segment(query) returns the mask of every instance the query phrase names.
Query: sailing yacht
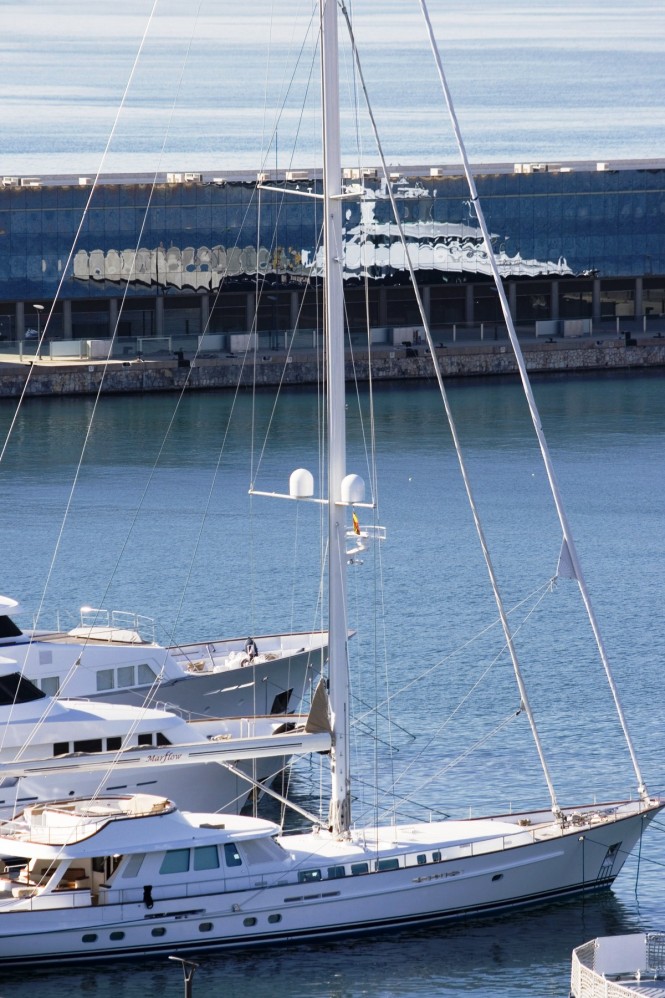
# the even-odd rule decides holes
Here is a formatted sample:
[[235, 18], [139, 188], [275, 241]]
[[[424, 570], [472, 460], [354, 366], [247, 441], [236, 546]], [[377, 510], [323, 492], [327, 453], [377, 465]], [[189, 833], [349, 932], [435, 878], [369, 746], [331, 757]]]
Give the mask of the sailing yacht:
[[[318, 687], [314, 727], [330, 734], [330, 808], [326, 822], [312, 816], [306, 833], [285, 833], [277, 824], [253, 817], [183, 812], [163, 797], [114, 795], [33, 806], [11, 821], [0, 823], [0, 855], [8, 856], [0, 881], [0, 956], [4, 966], [39, 960], [52, 963], [291, 942], [466, 917], [609, 887], [665, 800], [650, 795], [640, 772], [606, 660], [605, 665], [635, 770], [638, 791], [632, 799], [568, 806], [556, 800], [482, 529], [478, 529], [518, 689], [521, 709], [528, 717], [551, 797], [550, 807], [474, 818], [356, 826], [352, 815], [348, 641], [346, 610], [347, 533], [357, 534], [353, 513], [366, 507], [363, 480], [346, 470], [341, 214], [342, 180], [339, 137], [337, 42], [338, 2], [320, 0], [324, 139], [324, 248], [326, 265], [327, 499], [315, 498], [312, 474], [299, 468], [291, 476], [288, 497], [303, 502], [326, 503], [328, 522], [328, 596], [329, 668], [328, 691]], [[556, 488], [552, 489], [564, 532], [559, 572], [575, 578], [587, 603], [583, 576]], [[546, 445], [540, 444], [553, 486]], [[425, 330], [433, 360], [435, 353], [426, 322]]]

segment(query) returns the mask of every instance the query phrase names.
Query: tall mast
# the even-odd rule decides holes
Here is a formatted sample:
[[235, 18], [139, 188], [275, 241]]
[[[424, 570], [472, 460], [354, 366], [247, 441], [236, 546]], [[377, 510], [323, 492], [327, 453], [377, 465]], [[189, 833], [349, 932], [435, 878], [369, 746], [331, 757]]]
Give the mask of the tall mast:
[[343, 267], [339, 93], [337, 0], [319, 0], [321, 36], [321, 65], [323, 125], [324, 250], [325, 312], [327, 387], [329, 557], [329, 697], [333, 734], [331, 758], [332, 784], [329, 823], [334, 833], [343, 834], [350, 826], [349, 721], [348, 711], [349, 689], [346, 614], [346, 573], [345, 508], [341, 503], [346, 458], [343, 296]]

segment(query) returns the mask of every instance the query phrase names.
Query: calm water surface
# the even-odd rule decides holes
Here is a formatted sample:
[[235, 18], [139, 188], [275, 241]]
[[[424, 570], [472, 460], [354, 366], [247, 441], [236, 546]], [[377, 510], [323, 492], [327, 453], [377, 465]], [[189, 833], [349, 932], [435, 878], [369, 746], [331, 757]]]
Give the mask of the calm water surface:
[[[248, 486], [284, 492], [291, 469], [314, 464], [316, 393], [304, 391], [286, 394], [273, 413], [273, 394], [234, 399], [226, 393], [192, 394], [176, 409], [174, 396], [103, 398], [75, 485], [71, 488], [92, 404], [84, 399], [32, 400], [24, 407], [1, 469], [0, 589], [46, 619], [84, 604], [135, 610], [158, 619], [161, 637], [189, 638], [314, 626], [319, 620], [319, 514], [315, 508], [247, 496]], [[389, 530], [386, 544], [350, 571], [350, 624], [360, 629], [351, 646], [356, 714], [387, 692], [373, 670], [385, 671], [392, 699], [376, 722], [368, 716], [356, 744], [357, 821], [385, 808], [391, 798], [375, 791], [372, 759], [378, 761], [379, 783], [410, 795], [399, 816], [476, 813], [548, 801], [523, 717], [497, 730], [517, 705], [514, 684], [495, 629], [492, 602], [436, 390], [422, 386], [381, 388], [376, 399], [380, 521]], [[647, 784], [652, 792], [663, 791], [663, 655], [662, 596], [665, 580], [665, 397], [662, 376], [553, 379], [536, 383], [536, 395]], [[527, 601], [511, 618], [560, 800], [566, 804], [632, 792], [635, 784], [573, 586], [563, 581], [550, 593], [545, 585], [555, 571], [560, 538], [519, 386], [506, 382], [454, 386], [450, 392], [475, 490], [508, 606]], [[663, 927], [664, 821], [649, 831], [639, 855], [628, 862], [612, 893], [467, 923], [350, 941], [204, 958], [194, 980], [194, 995], [314, 996], [567, 995], [570, 949], [594, 935]], [[180, 967], [162, 960], [137, 965], [0, 975], [0, 994], [18, 998], [67, 989], [70, 995], [173, 996], [183, 993]], [[350, 469], [366, 473], [363, 436], [368, 397], [348, 401]], [[294, 772], [294, 793], [311, 809], [319, 808], [319, 764], [305, 762]], [[382, 573], [386, 608], [385, 647], [362, 634], [374, 613]], [[13, 415], [13, 402], [0, 404], [2, 432]], [[482, 738], [488, 741], [453, 766], [453, 762]], [[455, 708], [474, 685], [475, 690], [458, 717]]]
[[[242, 5], [203, 0], [183, 5], [180, 0], [57, 0], [4, 0], [0, 6], [0, 85], [3, 95], [0, 141], [4, 174], [94, 174], [111, 135], [104, 172], [311, 167], [319, 163], [318, 68], [312, 0], [258, 0]], [[665, 62], [662, 58], [665, 8], [660, 0], [474, 0], [447, 0], [428, 4], [471, 160], [478, 163], [651, 158], [662, 155], [665, 138], [661, 96], [665, 82]], [[417, 0], [353, 0], [350, 9], [370, 97], [389, 164], [459, 163]], [[341, 84], [344, 124], [343, 151], [348, 165], [379, 162], [357, 82], [353, 77], [345, 32], [341, 28]], [[146, 36], [138, 68], [127, 85], [144, 32]], [[125, 89], [125, 102], [114, 127]]]

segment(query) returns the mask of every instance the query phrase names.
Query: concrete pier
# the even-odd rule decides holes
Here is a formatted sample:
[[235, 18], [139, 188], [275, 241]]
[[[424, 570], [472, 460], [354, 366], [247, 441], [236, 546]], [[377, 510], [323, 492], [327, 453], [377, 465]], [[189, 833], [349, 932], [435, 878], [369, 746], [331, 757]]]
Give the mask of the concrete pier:
[[[25, 390], [26, 396], [55, 396], [95, 394], [100, 390], [106, 394], [222, 389], [235, 389], [236, 385], [266, 387], [315, 384], [320, 376], [320, 361], [315, 352], [301, 349], [291, 353], [289, 361], [284, 350], [244, 357], [222, 355], [180, 359], [170, 356], [109, 361], [30, 359], [7, 356], [0, 363], [0, 397], [17, 397]], [[535, 341], [521, 344], [530, 373], [549, 374], [665, 368], [665, 337], [616, 337], [594, 340], [585, 338], [547, 342]], [[422, 344], [416, 348], [379, 347], [372, 350], [371, 361], [367, 350], [354, 351], [353, 359], [347, 354], [347, 378], [366, 382], [370, 376], [377, 381], [427, 380], [433, 378], [433, 365], [427, 349]], [[515, 374], [517, 367], [509, 343], [452, 344], [436, 348], [444, 378], [491, 377]]]

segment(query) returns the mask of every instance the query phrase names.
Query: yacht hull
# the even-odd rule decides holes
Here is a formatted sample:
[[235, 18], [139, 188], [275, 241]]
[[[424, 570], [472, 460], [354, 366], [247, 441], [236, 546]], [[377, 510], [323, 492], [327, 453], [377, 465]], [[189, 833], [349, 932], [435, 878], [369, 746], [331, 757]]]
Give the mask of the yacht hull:
[[[7, 910], [0, 898], [0, 959], [5, 967], [39, 959], [50, 964], [277, 944], [289, 941], [331, 937], [475, 916], [608, 887], [619, 873], [632, 848], [665, 802], [613, 804], [614, 817], [567, 822], [564, 828], [545, 823], [544, 813], [532, 815], [533, 831], [525, 821], [514, 821], [515, 835], [511, 838], [441, 843], [441, 860], [421, 862], [416, 851], [400, 854], [399, 868], [374, 870], [386, 849], [364, 848], [372, 873], [308, 882], [263, 885], [251, 873], [243, 889], [212, 892], [203, 885], [161, 898], [153, 888], [154, 902], [149, 908], [140, 898], [140, 889], [120, 903], [91, 905], [89, 891], [71, 891], [71, 907], [39, 908], [26, 898], [24, 910]], [[341, 862], [344, 846], [323, 833], [320, 854], [311, 856], [312, 865]], [[430, 827], [435, 833], [445, 822]]]

